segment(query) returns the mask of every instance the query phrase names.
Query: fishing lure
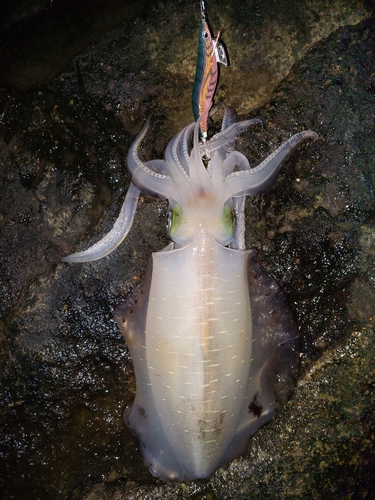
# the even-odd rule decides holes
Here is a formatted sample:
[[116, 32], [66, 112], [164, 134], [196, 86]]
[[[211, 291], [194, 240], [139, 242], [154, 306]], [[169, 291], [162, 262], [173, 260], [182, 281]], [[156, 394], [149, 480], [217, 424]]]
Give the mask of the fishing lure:
[[[64, 258], [64, 262], [83, 262], [97, 260], [112, 252], [127, 235], [132, 225], [140, 191], [150, 195], [169, 199], [168, 231], [172, 241], [164, 250], [152, 254], [144, 281], [136, 297], [128, 299], [114, 311], [114, 316], [132, 355], [136, 379], [136, 396], [123, 416], [125, 424], [138, 439], [144, 460], [151, 473], [161, 479], [190, 480], [207, 477], [221, 464], [245, 452], [249, 436], [273, 417], [275, 411], [287, 397], [297, 364], [299, 333], [283, 293], [275, 281], [256, 261], [254, 251], [244, 249], [244, 196], [265, 192], [272, 187], [284, 162], [302, 141], [318, 137], [313, 131], [303, 131], [292, 136], [256, 167], [250, 168], [247, 158], [233, 147], [235, 138], [250, 125], [260, 123], [257, 119], [238, 122], [234, 109], [226, 106], [222, 130], [204, 143], [199, 141], [200, 120], [185, 127], [168, 143], [164, 160], [143, 161], [137, 153], [148, 128], [148, 121], [129, 150], [127, 166], [131, 177], [131, 183], [118, 219], [109, 234], [86, 251], [76, 253]], [[207, 169], [202, 160], [203, 152], [210, 158]]]
[[228, 66], [228, 59], [224, 45], [219, 41], [220, 31], [215, 39], [212, 35], [207, 18], [205, 4], [204, 0], [201, 0], [200, 4], [201, 8], [201, 18], [198, 36], [198, 54], [195, 79], [193, 87], [192, 98], [192, 105], [194, 118], [196, 122], [200, 117], [200, 138], [206, 142], [207, 135], [208, 113], [212, 105], [213, 99], [218, 81], [218, 63]]

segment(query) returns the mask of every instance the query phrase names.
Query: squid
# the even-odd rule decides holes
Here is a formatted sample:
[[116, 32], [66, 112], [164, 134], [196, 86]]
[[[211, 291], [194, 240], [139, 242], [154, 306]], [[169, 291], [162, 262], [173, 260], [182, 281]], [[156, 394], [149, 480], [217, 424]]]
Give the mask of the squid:
[[256, 250], [245, 250], [245, 228], [244, 205], [246, 196], [265, 192], [274, 185], [282, 165], [302, 141], [318, 138], [314, 131], [302, 131], [292, 136], [256, 167], [250, 167], [247, 157], [233, 148], [236, 139], [247, 127], [261, 123], [258, 119], [238, 121], [234, 108], [226, 106], [221, 131], [205, 142], [199, 141], [200, 119], [182, 129], [168, 144], [163, 160], [142, 161], [138, 151], [150, 124], [148, 120], [128, 151], [127, 165], [131, 181], [121, 212], [112, 229], [104, 238], [88, 249], [65, 257], [63, 261], [68, 263], [93, 261], [108, 255], [124, 240], [132, 225], [140, 192], [169, 200], [167, 229], [172, 242], [161, 251], [152, 254], [143, 283], [135, 296], [126, 300], [115, 309], [114, 317], [131, 353], [136, 377], [136, 395], [123, 414], [125, 424], [138, 441], [145, 463], [153, 475], [161, 479], [185, 481], [208, 477], [224, 462], [232, 460], [245, 452], [250, 436], [271, 419], [290, 395], [298, 364], [299, 331], [283, 292], [276, 282], [255, 259]]

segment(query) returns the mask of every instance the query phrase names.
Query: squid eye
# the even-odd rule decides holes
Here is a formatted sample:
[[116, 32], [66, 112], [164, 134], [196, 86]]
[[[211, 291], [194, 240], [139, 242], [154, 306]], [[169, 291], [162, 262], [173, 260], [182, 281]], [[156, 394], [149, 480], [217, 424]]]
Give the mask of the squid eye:
[[235, 213], [230, 206], [225, 206], [224, 208], [223, 215], [223, 219], [224, 229], [227, 236], [232, 236], [235, 224]]
[[203, 39], [207, 39], [208, 37], [209, 36], [207, 31], [203, 31], [202, 34]]
[[180, 227], [182, 220], [182, 208], [180, 205], [176, 205], [168, 212], [167, 219], [167, 228], [168, 234], [172, 237]]

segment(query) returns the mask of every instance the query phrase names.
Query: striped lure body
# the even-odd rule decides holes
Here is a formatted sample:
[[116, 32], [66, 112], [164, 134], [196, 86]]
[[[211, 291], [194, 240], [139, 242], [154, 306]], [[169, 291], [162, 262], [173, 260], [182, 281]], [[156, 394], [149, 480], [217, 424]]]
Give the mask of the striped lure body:
[[228, 63], [227, 55], [224, 47], [219, 41], [219, 33], [216, 39], [213, 37], [209, 27], [205, 10], [204, 1], [201, 2], [201, 18], [198, 39], [198, 54], [196, 72], [192, 96], [192, 105], [195, 122], [202, 116], [200, 123], [200, 137], [205, 141], [207, 137], [207, 131], [208, 113], [212, 105], [213, 99], [218, 81], [218, 62], [226, 66]]

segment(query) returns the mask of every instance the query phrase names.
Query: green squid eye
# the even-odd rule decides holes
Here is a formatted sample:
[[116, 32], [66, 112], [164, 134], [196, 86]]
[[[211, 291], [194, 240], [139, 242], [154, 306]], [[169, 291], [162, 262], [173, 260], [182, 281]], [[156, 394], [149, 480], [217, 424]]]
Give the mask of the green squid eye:
[[224, 206], [223, 215], [223, 222], [225, 233], [228, 237], [232, 236], [233, 232], [234, 221], [234, 217], [232, 209], [228, 206]]
[[179, 228], [181, 224], [182, 220], [182, 209], [181, 205], [175, 205], [169, 213], [168, 216], [168, 223], [167, 228], [170, 236], [173, 236]]

